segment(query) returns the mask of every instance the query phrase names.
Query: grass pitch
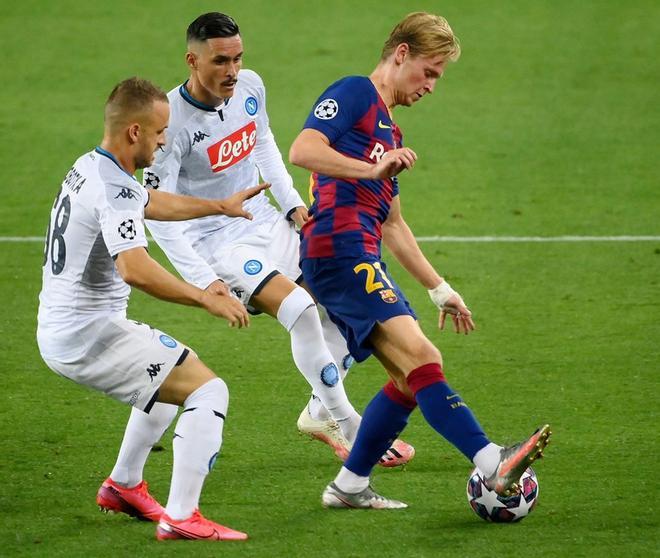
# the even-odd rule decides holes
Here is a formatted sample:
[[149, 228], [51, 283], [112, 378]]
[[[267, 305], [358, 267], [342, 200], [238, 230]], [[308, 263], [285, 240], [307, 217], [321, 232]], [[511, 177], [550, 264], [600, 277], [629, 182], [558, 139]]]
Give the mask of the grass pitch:
[[[0, 466], [0, 554], [4, 556], [350, 556], [547, 556], [658, 555], [657, 405], [660, 334], [659, 309], [660, 241], [653, 242], [499, 243], [424, 243], [423, 250], [472, 306], [479, 330], [467, 338], [435, 330], [436, 314], [426, 296], [392, 261], [390, 269], [418, 312], [423, 328], [442, 350], [449, 382], [465, 397], [494, 441], [513, 442], [547, 420], [553, 427], [553, 441], [536, 470], [540, 481], [539, 505], [531, 516], [518, 525], [490, 525], [479, 520], [466, 505], [465, 484], [471, 466], [415, 414], [404, 436], [419, 452], [406, 470], [376, 470], [376, 489], [410, 503], [408, 510], [390, 512], [330, 511], [320, 508], [320, 492], [340, 466], [326, 447], [299, 437], [294, 424], [307, 396], [306, 382], [294, 370], [284, 329], [268, 318], [255, 318], [249, 330], [236, 332], [198, 310], [161, 303], [135, 291], [129, 313], [191, 344], [230, 386], [231, 400], [222, 454], [204, 489], [201, 508], [208, 516], [251, 534], [246, 544], [156, 543], [152, 525], [98, 513], [94, 493], [113, 465], [129, 409], [55, 376], [40, 360], [34, 339], [42, 248], [39, 242], [0, 242], [0, 283], [6, 293], [0, 327], [2, 358], [0, 424], [5, 439]], [[25, 1], [2, 9], [0, 39], [5, 57], [0, 107], [1, 236], [43, 236], [54, 194], [72, 161], [101, 140], [103, 101], [116, 81], [137, 73], [169, 89], [184, 79], [183, 38], [186, 25], [204, 10], [223, 9], [239, 20], [246, 48], [245, 66], [257, 70], [266, 81], [271, 125], [285, 154], [316, 96], [336, 77], [370, 72], [390, 27], [410, 10], [424, 9], [445, 14], [463, 43], [463, 56], [438, 84], [435, 94], [413, 109], [394, 112], [409, 145], [419, 153], [419, 165], [400, 181], [404, 213], [417, 235], [660, 235], [657, 165], [660, 117], [656, 99], [660, 10], [655, 2], [511, 2], [496, 7], [477, 1], [399, 4], [290, 2], [90, 3]], [[356, 406], [362, 409], [385, 379], [374, 362], [366, 362], [350, 373], [346, 386]], [[157, 498], [166, 499], [171, 467], [170, 433], [147, 465], [146, 476]], [[306, 173], [290, 169], [303, 192]]]

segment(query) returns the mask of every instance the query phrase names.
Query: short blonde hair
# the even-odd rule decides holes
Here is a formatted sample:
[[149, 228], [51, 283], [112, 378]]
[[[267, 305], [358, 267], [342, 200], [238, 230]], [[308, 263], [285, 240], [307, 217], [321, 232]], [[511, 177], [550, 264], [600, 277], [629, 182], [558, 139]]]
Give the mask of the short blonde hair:
[[149, 112], [154, 102], [158, 101], [169, 102], [166, 93], [150, 81], [136, 77], [132, 77], [121, 82], [114, 87], [105, 105], [105, 120], [106, 126], [113, 127], [124, 123], [129, 120]]
[[455, 61], [460, 57], [460, 43], [445, 18], [425, 12], [415, 12], [408, 15], [395, 26], [384, 45], [381, 56], [381, 60], [387, 59], [394, 51], [398, 45], [405, 43], [409, 46], [411, 55], [416, 56], [431, 56], [444, 55], [448, 60]]

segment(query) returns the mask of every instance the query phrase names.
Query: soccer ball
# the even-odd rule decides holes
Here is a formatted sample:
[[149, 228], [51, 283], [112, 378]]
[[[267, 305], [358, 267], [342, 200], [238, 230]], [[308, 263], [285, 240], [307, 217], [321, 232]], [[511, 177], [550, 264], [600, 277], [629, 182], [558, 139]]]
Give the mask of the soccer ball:
[[519, 494], [509, 497], [499, 496], [496, 492], [486, 488], [483, 475], [479, 469], [475, 468], [471, 473], [467, 483], [467, 499], [472, 509], [478, 516], [487, 521], [502, 523], [519, 521], [528, 515], [536, 505], [539, 491], [539, 484], [535, 473], [532, 468], [528, 467], [518, 483], [521, 489]]

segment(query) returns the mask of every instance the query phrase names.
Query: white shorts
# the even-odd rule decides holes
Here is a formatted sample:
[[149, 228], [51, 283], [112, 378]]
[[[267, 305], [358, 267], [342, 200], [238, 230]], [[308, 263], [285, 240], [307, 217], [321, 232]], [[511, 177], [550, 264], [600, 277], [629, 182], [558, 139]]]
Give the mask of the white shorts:
[[292, 223], [281, 216], [274, 223], [261, 226], [257, 233], [246, 236], [231, 245], [223, 247], [215, 252], [212, 263], [214, 270], [222, 280], [230, 286], [231, 290], [246, 306], [252, 296], [258, 294], [265, 284], [274, 276], [280, 273], [295, 282], [299, 281], [302, 275], [299, 265], [299, 251], [300, 239]]
[[89, 348], [82, 357], [72, 362], [63, 362], [43, 357], [46, 364], [58, 374], [75, 382], [92, 388], [148, 413], [157, 399], [159, 387], [174, 367], [182, 363], [190, 351], [188, 348], [164, 333], [147, 325], [120, 317], [94, 321], [80, 333], [81, 337], [86, 336], [93, 338], [85, 340]]

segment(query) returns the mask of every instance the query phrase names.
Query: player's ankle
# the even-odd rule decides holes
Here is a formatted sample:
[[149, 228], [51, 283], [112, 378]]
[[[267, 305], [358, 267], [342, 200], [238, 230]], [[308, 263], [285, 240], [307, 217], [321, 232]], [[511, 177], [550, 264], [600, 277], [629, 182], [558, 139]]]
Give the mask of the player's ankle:
[[324, 406], [319, 398], [312, 396], [309, 401], [307, 406], [310, 417], [314, 420], [319, 421], [325, 421], [330, 419], [330, 414]]
[[344, 492], [351, 494], [355, 494], [360, 492], [369, 486], [369, 477], [361, 476], [354, 473], [345, 467], [342, 467], [334, 481], [335, 486]]

